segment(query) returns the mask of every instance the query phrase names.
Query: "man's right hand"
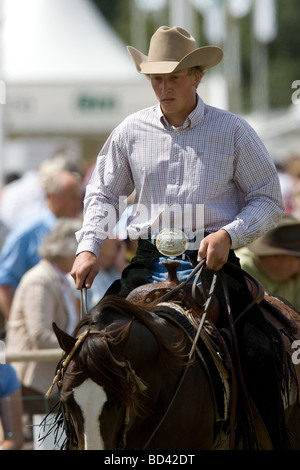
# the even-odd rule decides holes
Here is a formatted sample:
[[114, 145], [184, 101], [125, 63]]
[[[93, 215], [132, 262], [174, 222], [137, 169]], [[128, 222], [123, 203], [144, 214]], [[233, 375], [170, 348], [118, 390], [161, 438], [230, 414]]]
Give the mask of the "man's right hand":
[[95, 254], [91, 252], [86, 251], [78, 254], [75, 259], [71, 272], [71, 276], [73, 277], [77, 289], [81, 289], [83, 287], [90, 288], [92, 285], [94, 279], [98, 273], [100, 268], [99, 261]]

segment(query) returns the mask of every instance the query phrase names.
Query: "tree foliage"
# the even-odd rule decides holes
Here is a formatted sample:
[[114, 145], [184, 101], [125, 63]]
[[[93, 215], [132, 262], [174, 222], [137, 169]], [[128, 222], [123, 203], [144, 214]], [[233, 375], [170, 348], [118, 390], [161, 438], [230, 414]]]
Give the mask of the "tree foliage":
[[272, 106], [277, 107], [291, 104], [291, 96], [292, 92], [291, 87], [293, 81], [300, 80], [300, 30], [299, 26], [300, 22], [300, 15], [299, 0], [277, 0], [278, 8], [278, 33], [276, 38], [269, 48], [269, 56], [270, 96], [272, 99]]
[[[294, 80], [300, 80], [299, 51], [300, 49], [300, 15], [299, 0], [277, 0], [277, 11], [278, 33], [276, 39], [268, 46], [269, 60], [269, 91], [270, 107], [285, 107], [291, 105], [291, 95], [292, 93], [291, 86]], [[96, 5], [122, 39], [127, 43], [130, 43], [131, 34], [130, 15], [130, 9], [135, 0], [92, 0]], [[242, 80], [243, 86], [244, 108], [248, 109], [250, 105], [249, 101], [251, 82], [251, 52], [251, 19], [249, 14], [248, 17], [241, 20], [242, 36]], [[151, 27], [145, 33], [149, 39], [152, 34]], [[203, 19], [198, 14], [199, 26]]]

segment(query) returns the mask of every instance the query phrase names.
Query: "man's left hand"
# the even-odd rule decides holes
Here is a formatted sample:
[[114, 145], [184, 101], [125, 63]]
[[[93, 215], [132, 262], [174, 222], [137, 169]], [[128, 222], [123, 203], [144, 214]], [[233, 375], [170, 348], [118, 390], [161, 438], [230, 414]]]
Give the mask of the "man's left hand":
[[207, 236], [202, 240], [198, 253], [198, 261], [200, 261], [206, 257], [206, 267], [215, 271], [220, 270], [227, 261], [232, 242], [230, 236], [226, 230], [220, 228], [220, 230]]

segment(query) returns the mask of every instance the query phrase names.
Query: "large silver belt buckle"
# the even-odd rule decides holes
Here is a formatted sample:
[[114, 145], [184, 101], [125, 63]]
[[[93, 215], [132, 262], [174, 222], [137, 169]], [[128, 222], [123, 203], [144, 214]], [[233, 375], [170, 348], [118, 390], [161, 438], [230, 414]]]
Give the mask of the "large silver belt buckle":
[[186, 234], [182, 231], [178, 229], [174, 228], [166, 228], [161, 231], [155, 238], [156, 246], [159, 252], [165, 256], [174, 257], [178, 256], [184, 253], [187, 249], [189, 244], [189, 240]]

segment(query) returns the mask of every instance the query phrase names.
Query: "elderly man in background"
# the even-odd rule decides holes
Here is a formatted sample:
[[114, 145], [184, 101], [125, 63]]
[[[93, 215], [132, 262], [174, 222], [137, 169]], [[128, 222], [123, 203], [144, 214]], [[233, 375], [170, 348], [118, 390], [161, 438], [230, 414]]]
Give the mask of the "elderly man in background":
[[41, 174], [41, 183], [46, 195], [46, 207], [39, 215], [33, 219], [19, 225], [9, 233], [3, 245], [0, 255], [0, 310], [6, 319], [8, 319], [14, 293], [23, 275], [40, 260], [38, 249], [44, 237], [50, 233], [59, 217], [68, 217], [72, 218], [77, 217], [82, 214], [82, 201], [83, 193], [80, 174], [63, 169], [57, 169], [51, 170], [51, 166], [47, 171]]

